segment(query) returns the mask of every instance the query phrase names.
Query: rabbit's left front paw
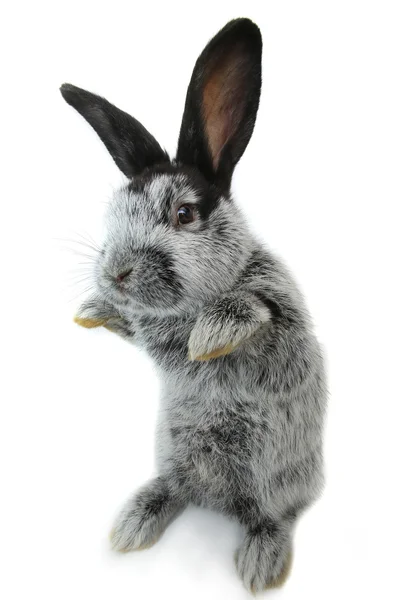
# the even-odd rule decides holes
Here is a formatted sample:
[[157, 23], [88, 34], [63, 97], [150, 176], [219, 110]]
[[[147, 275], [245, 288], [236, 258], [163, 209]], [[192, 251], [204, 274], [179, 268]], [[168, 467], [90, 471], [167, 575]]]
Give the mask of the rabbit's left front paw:
[[271, 317], [270, 311], [259, 299], [249, 292], [240, 290], [226, 295], [213, 304], [207, 307], [199, 316], [190, 335], [188, 345], [188, 352], [189, 360], [203, 361], [229, 354], [235, 350], [241, 343], [253, 335], [261, 326], [269, 321]]

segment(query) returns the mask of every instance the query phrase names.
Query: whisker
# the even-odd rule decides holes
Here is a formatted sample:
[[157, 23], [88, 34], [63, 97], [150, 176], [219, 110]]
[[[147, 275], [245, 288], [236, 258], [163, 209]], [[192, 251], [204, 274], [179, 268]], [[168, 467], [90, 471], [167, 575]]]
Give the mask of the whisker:
[[99, 252], [101, 251], [101, 247], [100, 246], [93, 238], [89, 233], [85, 232], [84, 231], [84, 235], [82, 234], [77, 234], [80, 235], [82, 239], [86, 241], [92, 245], [94, 249], [95, 249]]
[[90, 274], [82, 273], [78, 273], [76, 274], [70, 275], [65, 278], [65, 281], [71, 282], [85, 280], [89, 281], [90, 279], [93, 283], [93, 277], [90, 276]]
[[93, 290], [94, 289], [93, 285], [89, 287], [88, 287], [80, 292], [75, 296], [72, 298], [68, 300], [68, 302], [72, 302], [76, 300], [78, 298], [84, 294], [88, 293], [88, 292]]
[[59, 249], [63, 251], [67, 251], [80, 258], [78, 264], [68, 271], [65, 283], [64, 292], [74, 289], [78, 292], [66, 301], [72, 302], [95, 289], [95, 285], [94, 268], [97, 263], [101, 248], [97, 242], [87, 233], [73, 232], [73, 237], [69, 238], [52, 238], [59, 243]]
[[89, 276], [83, 275], [85, 276], [75, 275], [77, 276], [67, 277], [65, 281], [70, 285], [80, 285], [81, 283], [85, 283], [91, 281], [93, 282], [93, 278]]
[[100, 251], [101, 250], [83, 241], [79, 240], [75, 240], [59, 238], [55, 238], [57, 241], [66, 243], [71, 244], [77, 244], [78, 246], [82, 246], [86, 249], [91, 250], [96, 256]]
[[93, 240], [86, 237], [82, 234], [75, 234], [77, 235], [82, 239], [78, 240], [75, 240], [75, 243], [77, 243], [87, 247], [94, 251], [94, 252], [99, 253], [101, 249], [100, 248]]
[[81, 274], [85, 273], [94, 276], [95, 271], [94, 270], [93, 265], [78, 265], [68, 270], [67, 274], [71, 274], [76, 273]]
[[74, 254], [78, 256], [80, 256], [89, 260], [93, 263], [97, 262], [96, 261], [96, 257], [79, 251], [73, 248], [67, 247], [62, 247], [59, 249], [64, 250], [65, 250]]
[[92, 278], [85, 276], [84, 277], [76, 278], [66, 278], [64, 282], [63, 289], [64, 292], [71, 289], [75, 289], [78, 291], [83, 287], [81, 286], [85, 286], [89, 285], [94, 286], [94, 282]]

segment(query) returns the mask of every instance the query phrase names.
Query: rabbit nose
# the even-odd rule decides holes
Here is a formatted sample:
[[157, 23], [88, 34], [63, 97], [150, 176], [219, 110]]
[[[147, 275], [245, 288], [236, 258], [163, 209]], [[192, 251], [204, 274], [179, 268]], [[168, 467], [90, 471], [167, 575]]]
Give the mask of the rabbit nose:
[[120, 273], [116, 276], [116, 281], [118, 282], [122, 282], [125, 278], [129, 276], [133, 269], [131, 268], [129, 269], [124, 271]]

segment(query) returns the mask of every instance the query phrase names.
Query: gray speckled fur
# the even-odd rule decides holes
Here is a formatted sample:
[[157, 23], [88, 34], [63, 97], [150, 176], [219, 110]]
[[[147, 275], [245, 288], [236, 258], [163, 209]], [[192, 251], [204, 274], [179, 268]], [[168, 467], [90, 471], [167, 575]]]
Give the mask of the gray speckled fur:
[[[125, 188], [116, 195], [109, 209], [107, 236], [96, 270], [99, 293], [82, 306], [81, 316], [104, 317], [104, 310], [115, 317], [110, 326], [145, 349], [156, 364], [163, 385], [157, 439], [159, 477], [128, 502], [114, 528], [113, 543], [117, 549], [131, 549], [151, 543], [171, 519], [189, 502], [207, 506], [237, 518], [247, 529], [247, 535], [237, 555], [238, 570], [247, 586], [258, 591], [279, 576], [290, 549], [293, 526], [299, 513], [315, 500], [323, 485], [321, 438], [325, 405], [325, 380], [320, 348], [313, 334], [303, 301], [291, 277], [279, 261], [251, 235], [233, 201], [223, 198], [206, 232], [175, 231], [158, 224], [150, 218], [159, 214], [157, 204], [171, 186], [180, 188], [184, 179], [161, 175], [145, 188], [147, 202]], [[121, 293], [104, 274], [106, 268], [120, 270], [136, 260], [136, 250], [150, 243], [174, 253], [174, 272], [185, 288], [177, 304], [162, 306], [164, 292], [155, 275], [149, 279], [157, 308], [150, 306], [135, 294], [135, 277]], [[237, 339], [243, 331], [243, 341], [232, 354], [203, 362], [188, 360], [188, 346], [193, 330], [209, 351], [217, 329], [221, 331], [221, 317], [226, 330], [227, 341]], [[248, 338], [249, 319], [236, 320], [222, 314], [227, 301], [229, 306], [240, 301], [242, 313], [249, 312], [254, 331]], [[231, 233], [221, 246], [216, 232], [222, 222]], [[208, 268], [213, 263], [223, 266], [220, 270]], [[153, 273], [150, 261], [146, 266], [147, 274]], [[194, 196], [187, 182], [186, 193]], [[131, 220], [132, 206], [137, 220]], [[188, 271], [188, 264], [196, 267]]]
[[[291, 550], [294, 526], [300, 513], [315, 500], [322, 488], [322, 434], [326, 395], [323, 360], [301, 295], [287, 269], [249, 232], [243, 216], [229, 194], [231, 175], [251, 136], [257, 110], [261, 81], [261, 37], [258, 28], [246, 18], [229, 22], [204, 50], [196, 64], [187, 99], [176, 160], [171, 162], [158, 144], [139, 123], [99, 97], [66, 83], [61, 89], [65, 99], [81, 113], [97, 131], [120, 168], [127, 174], [131, 181], [115, 194], [107, 212], [106, 235], [95, 268], [96, 293], [81, 307], [78, 317], [107, 321], [107, 327], [143, 348], [155, 363], [162, 385], [157, 441], [158, 475], [127, 502], [112, 531], [112, 545], [121, 551], [152, 545], [168, 524], [189, 502], [209, 507], [239, 520], [245, 529], [244, 541], [236, 553], [237, 569], [247, 588], [257, 592], [278, 582], [286, 570]], [[176, 217], [181, 206], [191, 205], [194, 218], [182, 224]], [[222, 350], [231, 353], [207, 360], [203, 359]]]

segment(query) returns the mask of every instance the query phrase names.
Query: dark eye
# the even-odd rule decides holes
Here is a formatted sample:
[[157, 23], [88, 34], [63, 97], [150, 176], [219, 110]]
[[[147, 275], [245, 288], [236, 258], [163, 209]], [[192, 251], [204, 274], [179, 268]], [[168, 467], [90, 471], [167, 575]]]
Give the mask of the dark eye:
[[190, 205], [184, 205], [179, 208], [177, 212], [178, 220], [180, 224], [186, 224], [191, 223], [194, 219], [194, 208]]

